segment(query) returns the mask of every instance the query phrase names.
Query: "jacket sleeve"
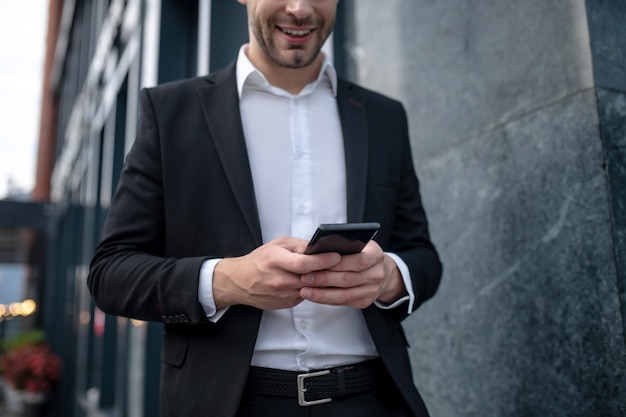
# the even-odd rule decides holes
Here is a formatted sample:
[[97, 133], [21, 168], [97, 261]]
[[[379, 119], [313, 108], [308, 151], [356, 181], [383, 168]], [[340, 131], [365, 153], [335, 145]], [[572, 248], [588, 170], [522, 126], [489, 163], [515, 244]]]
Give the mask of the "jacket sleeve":
[[141, 115], [136, 139], [123, 168], [117, 190], [105, 223], [101, 242], [97, 247], [91, 263], [87, 282], [96, 305], [106, 313], [144, 320], [161, 321], [166, 323], [195, 324], [208, 322], [198, 301], [198, 281], [201, 264], [208, 257], [174, 258], [165, 258], [165, 222], [163, 173], [159, 131], [149, 89], [141, 92]]
[[430, 238], [427, 218], [421, 199], [418, 180], [414, 171], [410, 149], [406, 149], [403, 155], [403, 165], [405, 173], [402, 177], [391, 242], [392, 251], [402, 258], [410, 271], [415, 299], [413, 310], [417, 309], [420, 305], [433, 296], [438, 288], [442, 274], [442, 265], [437, 252]]
[[[409, 270], [415, 296], [413, 311], [434, 295], [439, 285], [442, 274], [442, 265], [436, 249], [430, 238], [427, 217], [421, 199], [418, 179], [415, 172], [409, 138], [406, 114], [401, 104], [394, 101], [390, 106], [387, 102], [385, 107], [392, 110], [376, 112], [383, 115], [386, 121], [380, 121], [380, 125], [385, 126], [384, 132], [379, 134], [385, 138], [379, 144], [375, 144], [373, 156], [378, 157], [386, 152], [394, 152], [396, 156], [392, 158], [396, 163], [387, 165], [385, 173], [388, 177], [394, 178], [393, 185], [393, 193], [385, 197], [371, 197], [375, 205], [386, 204], [378, 200], [389, 200], [392, 207], [387, 212], [394, 213], [386, 220], [387, 226], [381, 234], [379, 242], [384, 250], [398, 255], [405, 263]], [[408, 315], [407, 304], [401, 304], [388, 312], [402, 319]], [[380, 184], [370, 184], [370, 195], [373, 196], [383, 191], [371, 191], [381, 188]], [[389, 131], [393, 131], [398, 135], [392, 140], [389, 136]], [[389, 119], [392, 124], [385, 125]]]

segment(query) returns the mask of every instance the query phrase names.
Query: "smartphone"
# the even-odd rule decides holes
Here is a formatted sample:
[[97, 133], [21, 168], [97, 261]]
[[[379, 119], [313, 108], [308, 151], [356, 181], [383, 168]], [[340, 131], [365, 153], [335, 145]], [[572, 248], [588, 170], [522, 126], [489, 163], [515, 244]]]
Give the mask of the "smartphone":
[[313, 254], [325, 252], [337, 252], [342, 255], [359, 253], [365, 246], [376, 234], [380, 228], [380, 224], [375, 222], [367, 223], [352, 223], [330, 224], [320, 224], [305, 249], [305, 254]]

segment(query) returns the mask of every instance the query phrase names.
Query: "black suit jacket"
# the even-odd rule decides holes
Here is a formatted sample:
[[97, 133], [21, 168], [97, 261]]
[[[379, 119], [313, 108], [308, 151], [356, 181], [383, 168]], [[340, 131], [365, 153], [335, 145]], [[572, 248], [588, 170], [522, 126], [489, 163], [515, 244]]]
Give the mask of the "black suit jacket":
[[[96, 304], [106, 313], [139, 319], [165, 322], [162, 353], [161, 408], [162, 416], [235, 416], [243, 392], [262, 312], [249, 306], [233, 306], [217, 324], [210, 323], [198, 301], [199, 270], [203, 261], [215, 257], [241, 256], [263, 244], [240, 115], [233, 65], [209, 76], [167, 84], [141, 92], [141, 115], [136, 140], [128, 156], [105, 224], [103, 238], [92, 260], [88, 284]], [[429, 237], [426, 218], [421, 202], [409, 144], [406, 115], [400, 103], [341, 80], [338, 85], [338, 104], [345, 144], [348, 222], [375, 221], [382, 225], [376, 239], [384, 250], [397, 253], [409, 266], [416, 296], [415, 308], [435, 293], [441, 274], [441, 265]], [[427, 416], [427, 411], [414, 385], [401, 320], [408, 314], [406, 305], [385, 312], [373, 306], [362, 310], [381, 358], [417, 417]]]

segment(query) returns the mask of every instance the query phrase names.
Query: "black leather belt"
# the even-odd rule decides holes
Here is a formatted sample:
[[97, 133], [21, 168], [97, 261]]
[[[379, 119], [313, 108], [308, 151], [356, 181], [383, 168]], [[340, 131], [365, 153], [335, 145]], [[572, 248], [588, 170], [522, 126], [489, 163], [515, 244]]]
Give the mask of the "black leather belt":
[[305, 372], [299, 371], [289, 371], [251, 366], [249, 377], [250, 386], [256, 394], [260, 395], [298, 398], [299, 406], [310, 406], [329, 402], [333, 399], [359, 394], [374, 390], [376, 386], [376, 377], [381, 365], [378, 359], [335, 368]]

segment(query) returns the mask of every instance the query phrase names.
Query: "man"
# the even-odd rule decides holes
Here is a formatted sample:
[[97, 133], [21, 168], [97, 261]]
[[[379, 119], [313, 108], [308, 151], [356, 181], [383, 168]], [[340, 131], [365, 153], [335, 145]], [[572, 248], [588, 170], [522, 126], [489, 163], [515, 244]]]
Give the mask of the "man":
[[[93, 258], [88, 283], [97, 306], [108, 313], [165, 323], [162, 356], [161, 411], [163, 416], [427, 416], [426, 409], [414, 385], [401, 320], [436, 292], [442, 269], [430, 238], [409, 148], [406, 116], [400, 103], [336, 78], [333, 66], [320, 50], [333, 28], [338, 0], [238, 0], [248, 8], [250, 38], [233, 65], [206, 77], [171, 83], [141, 92], [141, 122], [105, 226], [103, 239]], [[337, 253], [302, 254], [318, 223], [380, 222], [380, 232], [359, 254], [341, 256]]]

